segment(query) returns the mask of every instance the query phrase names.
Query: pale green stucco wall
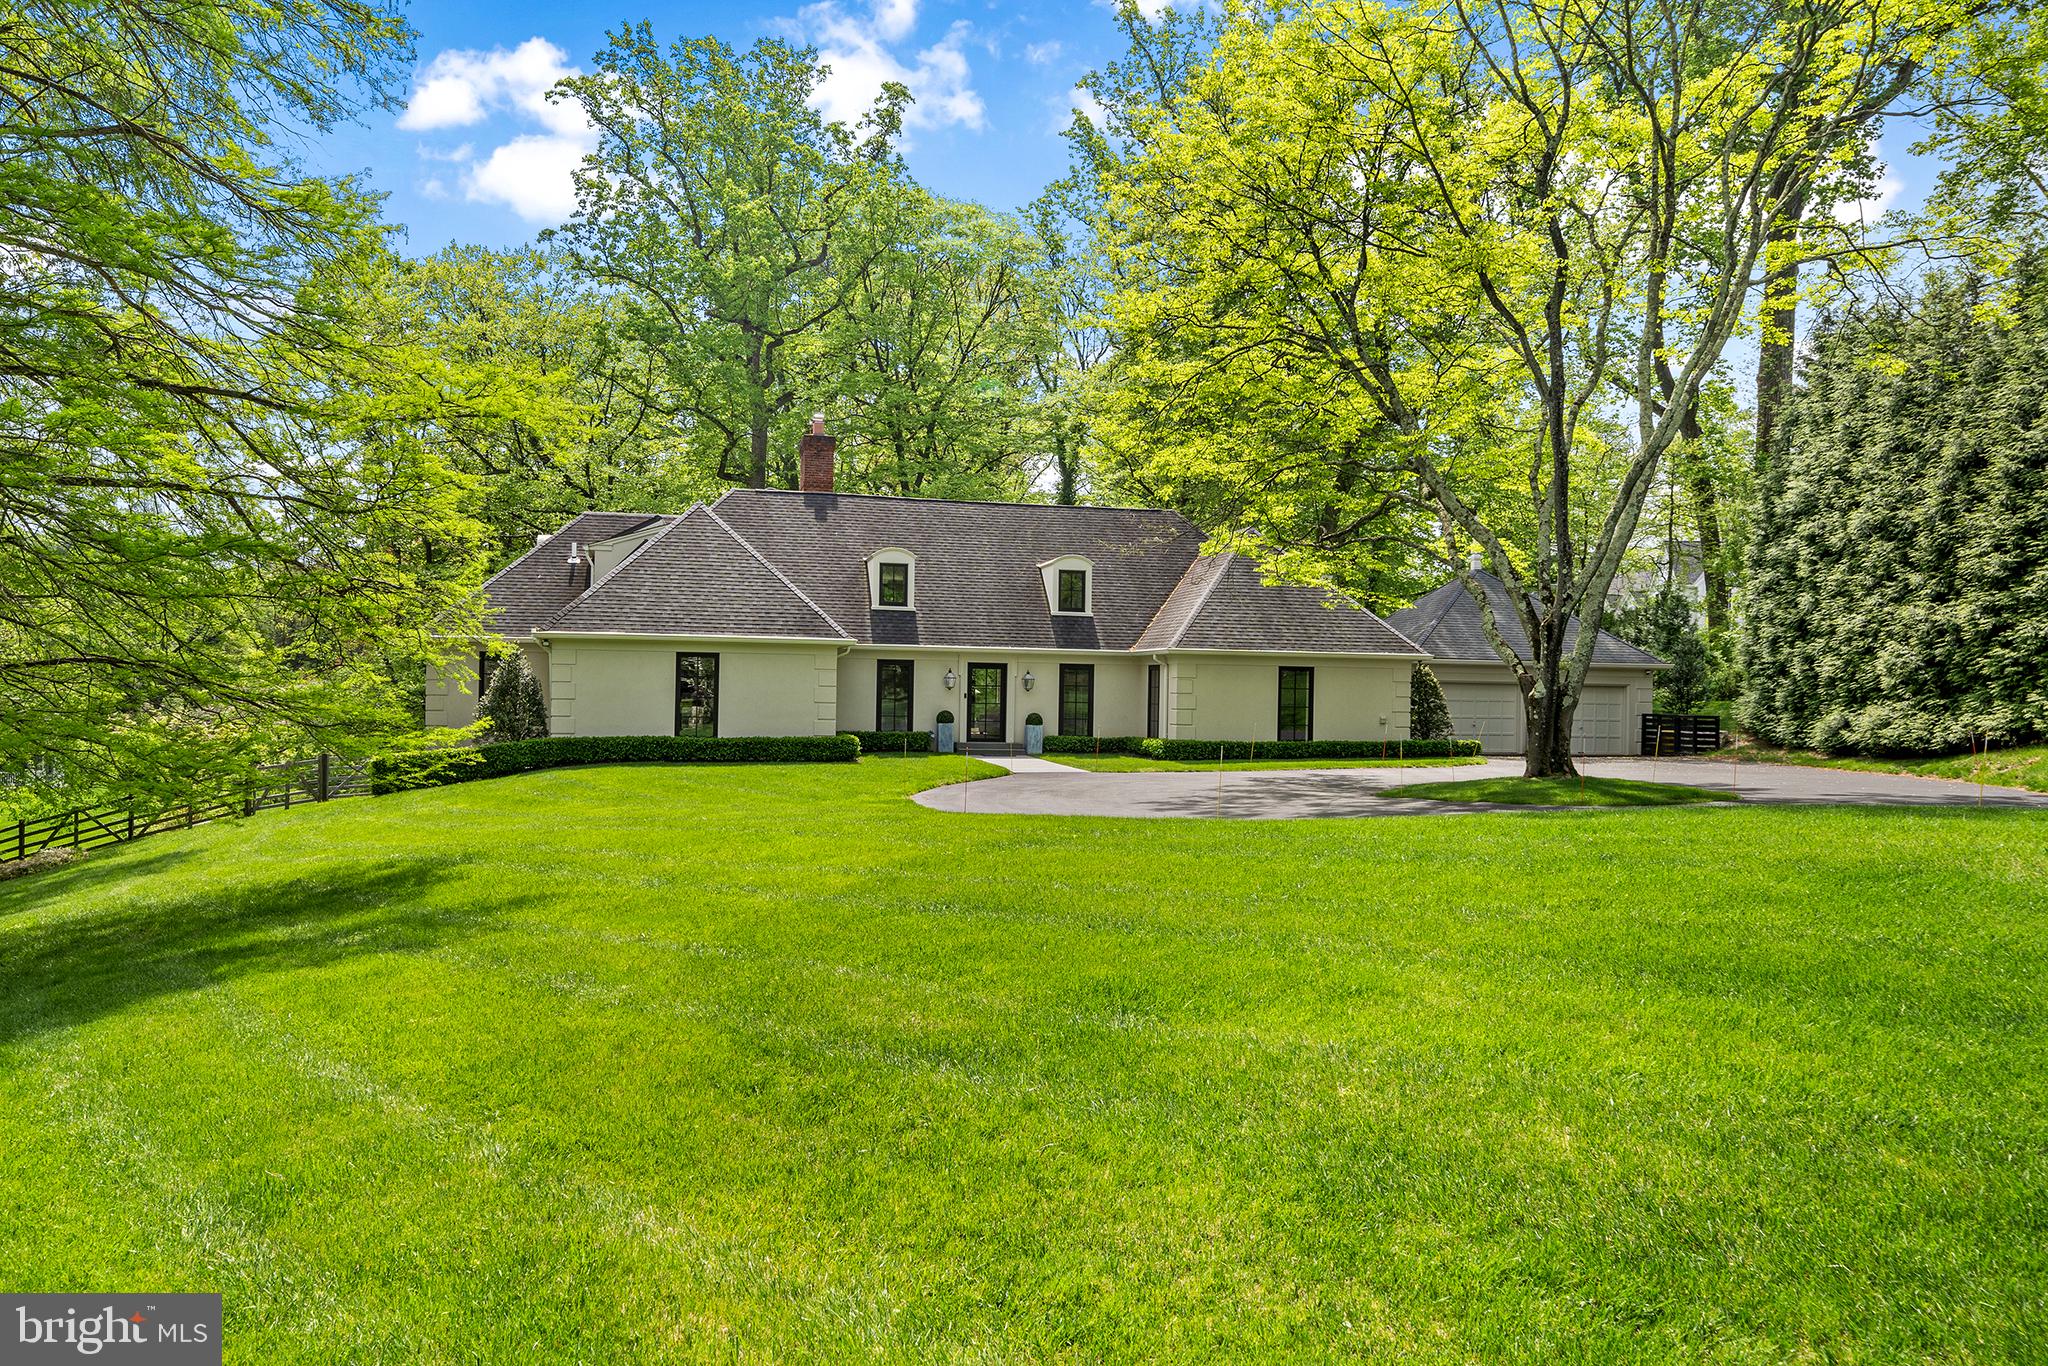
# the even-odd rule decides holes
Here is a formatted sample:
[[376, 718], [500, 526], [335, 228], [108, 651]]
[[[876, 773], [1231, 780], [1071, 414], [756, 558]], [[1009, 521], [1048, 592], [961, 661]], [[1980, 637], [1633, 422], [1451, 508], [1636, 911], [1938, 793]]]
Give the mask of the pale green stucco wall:
[[829, 734], [836, 728], [837, 648], [830, 646], [759, 644], [710, 639], [638, 640], [555, 639], [549, 642], [551, 733], [558, 735], [668, 735], [674, 732], [676, 654], [687, 651], [719, 655], [718, 733], [723, 736], [777, 736]]

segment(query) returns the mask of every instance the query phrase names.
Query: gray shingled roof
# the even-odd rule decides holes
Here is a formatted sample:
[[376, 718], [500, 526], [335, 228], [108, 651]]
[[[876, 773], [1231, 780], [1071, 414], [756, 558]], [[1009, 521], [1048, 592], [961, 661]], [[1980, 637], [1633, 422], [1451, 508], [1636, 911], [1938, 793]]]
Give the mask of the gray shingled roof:
[[[1499, 654], [1486, 637], [1479, 608], [1458, 578], [1454, 578], [1419, 598], [1412, 606], [1392, 613], [1387, 621], [1435, 658], [1447, 661], [1501, 662]], [[1476, 575], [1486, 591], [1500, 633], [1521, 658], [1529, 658], [1530, 646], [1505, 586], [1492, 575], [1480, 570]], [[1595, 641], [1593, 665], [1647, 668], [1667, 667], [1665, 661], [1603, 630]], [[1575, 616], [1566, 626], [1567, 649], [1576, 641], [1579, 624]]]
[[1141, 640], [1140, 649], [1250, 650], [1422, 655], [1423, 651], [1380, 619], [1342, 595], [1319, 587], [1265, 583], [1255, 563], [1227, 551], [1196, 562]]
[[[491, 582], [490, 598], [507, 635], [534, 631], [777, 636], [879, 644], [1050, 650], [1223, 649], [1419, 655], [1414, 644], [1356, 605], [1315, 588], [1263, 584], [1255, 564], [1232, 555], [1200, 556], [1202, 533], [1171, 511], [973, 502], [736, 489], [683, 515], [585, 514]], [[656, 522], [668, 522], [602, 582], [579, 596], [567, 560], [567, 540], [594, 543]], [[1094, 562], [1093, 616], [1061, 616], [1048, 611], [1040, 564], [1068, 554]], [[867, 563], [872, 553], [894, 546], [916, 556], [914, 613], [870, 608]]]
[[582, 570], [569, 565], [571, 543], [587, 545], [614, 538], [666, 519], [663, 514], [600, 512], [586, 512], [574, 518], [552, 537], [491, 578], [485, 586], [493, 628], [505, 637], [525, 637], [569, 604], [582, 590]]
[[612, 574], [564, 608], [543, 626], [548, 631], [777, 636], [843, 641], [846, 634], [710, 510], [698, 505], [630, 554]]
[[[1177, 514], [1168, 511], [970, 502], [763, 490], [732, 490], [719, 499], [714, 510], [861, 642], [1027, 649], [1131, 649], [1199, 550], [1202, 535]], [[1048, 608], [1039, 564], [1067, 554], [1085, 556], [1096, 565], [1092, 617], [1053, 616]], [[870, 609], [867, 557], [892, 546], [915, 554], [915, 613]]]

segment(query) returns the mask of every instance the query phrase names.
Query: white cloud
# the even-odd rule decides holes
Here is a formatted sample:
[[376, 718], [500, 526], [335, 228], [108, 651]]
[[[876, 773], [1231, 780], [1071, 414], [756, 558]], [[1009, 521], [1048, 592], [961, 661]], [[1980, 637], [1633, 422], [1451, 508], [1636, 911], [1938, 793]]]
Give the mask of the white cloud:
[[[1136, 0], [1136, 7], [1141, 17], [1150, 23], [1157, 24], [1169, 10], [1177, 8], [1193, 8], [1193, 0]], [[1114, 11], [1118, 8], [1118, 0], [1095, 0], [1101, 7]]]
[[[596, 136], [576, 100], [548, 101], [546, 93], [562, 79], [579, 73], [561, 48], [537, 35], [511, 49], [451, 49], [437, 54], [422, 70], [397, 126], [410, 131], [432, 131], [472, 126], [494, 120], [525, 128], [479, 157], [472, 141], [451, 149], [420, 148], [422, 159], [463, 165], [463, 193], [469, 201], [502, 204], [530, 222], [553, 224], [565, 220], [576, 206], [571, 173], [596, 143]], [[447, 186], [436, 176], [421, 187], [424, 194], [447, 193]]]
[[851, 13], [834, 0], [824, 0], [802, 8], [790, 26], [801, 39], [818, 47], [820, 60], [831, 69], [815, 99], [826, 118], [853, 125], [869, 110], [885, 82], [901, 82], [915, 97], [905, 121], [910, 129], [959, 125], [978, 130], [985, 126], [985, 104], [974, 88], [965, 49], [973, 30], [965, 21], [955, 22], [940, 41], [904, 57], [895, 50], [912, 37], [917, 20], [917, 0], [874, 0], [864, 13]]
[[1046, 42], [1027, 45], [1024, 51], [1024, 56], [1029, 63], [1042, 66], [1051, 64], [1061, 56], [1063, 45], [1058, 39]]
[[1882, 172], [1871, 197], [1847, 201], [1834, 206], [1834, 216], [1838, 222], [1848, 225], [1874, 223], [1881, 218], [1904, 188], [1903, 182], [1887, 168]]
[[1056, 95], [1049, 100], [1052, 110], [1051, 131], [1062, 134], [1070, 127], [1076, 114], [1086, 116], [1097, 129], [1105, 128], [1107, 120], [1107, 110], [1093, 94], [1083, 86], [1076, 85], [1063, 95]]

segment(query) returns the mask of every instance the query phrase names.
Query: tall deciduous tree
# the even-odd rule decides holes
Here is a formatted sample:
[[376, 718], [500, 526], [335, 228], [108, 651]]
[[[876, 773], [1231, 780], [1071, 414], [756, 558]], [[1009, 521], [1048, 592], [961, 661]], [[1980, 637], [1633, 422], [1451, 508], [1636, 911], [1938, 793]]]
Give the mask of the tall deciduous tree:
[[382, 93], [409, 53], [409, 32], [391, 6], [360, 0], [225, 0], [205, 5], [139, 0], [117, 5], [16, 3], [0, 14], [0, 769], [92, 784], [167, 784], [296, 746], [366, 744], [407, 724], [406, 692], [438, 622], [465, 630], [475, 577], [459, 481], [418, 441], [411, 397], [386, 395], [384, 339], [358, 309], [361, 283], [377, 253], [374, 205], [349, 184], [302, 175], [269, 141], [273, 126], [327, 129]]
[[[1822, 191], [1861, 162], [1869, 129], [1854, 116], [1936, 58], [1970, 12], [1921, 0], [1857, 0], [1820, 11], [1674, 9], [1655, 0], [1504, 0], [1479, 8], [1438, 0], [1397, 8], [1335, 0], [1270, 21], [1235, 12], [1208, 60], [1163, 99], [1128, 111], [1135, 154], [1111, 162], [1105, 224], [1124, 274], [1111, 311], [1134, 364], [1148, 348], [1185, 389], [1237, 373], [1325, 394], [1330, 427], [1396, 455], [1426, 490], [1454, 538], [1477, 546], [1508, 592], [1530, 650], [1511, 649], [1476, 578], [1465, 574], [1490, 636], [1524, 693], [1531, 776], [1571, 771], [1570, 728], [1593, 649], [1604, 602], [1660, 465], [1691, 433], [1699, 400], [1772, 267], [1771, 243], [1789, 199]], [[1589, 445], [1614, 460], [1599, 499], [1575, 508]], [[1504, 462], [1513, 462], [1522, 511], [1497, 514]]]
[[973, 205], [946, 201], [906, 186], [883, 229], [888, 247], [862, 263], [847, 289], [847, 304], [821, 333], [810, 358], [820, 402], [831, 407], [840, 433], [841, 485], [859, 490], [900, 495], [1013, 498], [1026, 492], [1026, 456], [1033, 442], [1032, 383], [1037, 367], [1052, 348], [1054, 323], [1034, 239], [1014, 220]]
[[458, 245], [422, 260], [393, 261], [389, 302], [396, 326], [417, 343], [418, 376], [439, 398], [427, 437], [455, 468], [474, 477], [468, 505], [489, 530], [493, 569], [531, 548], [535, 534], [550, 533], [582, 510], [678, 507], [717, 488], [715, 479], [683, 455], [683, 437], [666, 392], [667, 366], [629, 333], [626, 303], [575, 278], [547, 253], [530, 247], [505, 252]]
[[817, 381], [807, 373], [808, 355], [892, 242], [890, 227], [905, 186], [894, 145], [908, 93], [891, 83], [859, 130], [825, 120], [812, 103], [823, 73], [809, 52], [763, 39], [743, 54], [708, 36], [662, 48], [645, 23], [613, 33], [589, 75], [569, 79], [555, 97], [579, 100], [599, 136], [598, 150], [577, 176], [578, 209], [558, 235], [571, 264], [599, 286], [629, 300], [638, 337], [668, 366], [667, 388], [694, 448], [719, 479], [763, 488], [772, 480], [771, 453], [788, 447]]

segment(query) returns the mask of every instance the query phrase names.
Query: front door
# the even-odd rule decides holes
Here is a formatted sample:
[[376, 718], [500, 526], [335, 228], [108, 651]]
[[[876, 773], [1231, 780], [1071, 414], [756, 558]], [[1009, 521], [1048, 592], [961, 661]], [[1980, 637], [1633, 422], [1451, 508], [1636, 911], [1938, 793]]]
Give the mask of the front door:
[[1006, 712], [1007, 666], [1003, 664], [978, 664], [970, 663], [968, 667], [967, 738], [969, 742], [1002, 743], [1007, 739]]

